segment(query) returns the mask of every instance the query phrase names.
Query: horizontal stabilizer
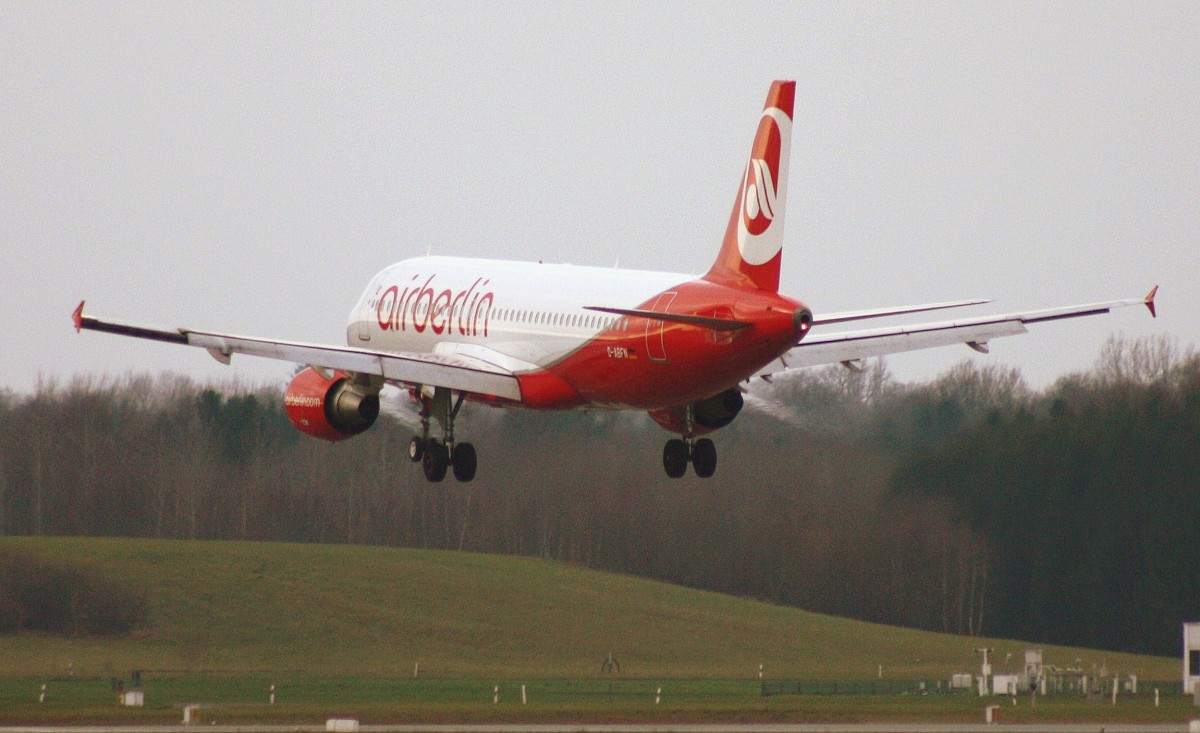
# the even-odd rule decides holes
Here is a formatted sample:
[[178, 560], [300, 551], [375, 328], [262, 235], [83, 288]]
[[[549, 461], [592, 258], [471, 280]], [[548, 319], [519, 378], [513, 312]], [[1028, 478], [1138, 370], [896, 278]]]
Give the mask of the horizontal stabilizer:
[[625, 309], [596, 306], [585, 306], [586, 310], [601, 312], [624, 316], [641, 318], [699, 326], [719, 331], [733, 331], [752, 326], [750, 322], [701, 316], [678, 314], [636, 309]]

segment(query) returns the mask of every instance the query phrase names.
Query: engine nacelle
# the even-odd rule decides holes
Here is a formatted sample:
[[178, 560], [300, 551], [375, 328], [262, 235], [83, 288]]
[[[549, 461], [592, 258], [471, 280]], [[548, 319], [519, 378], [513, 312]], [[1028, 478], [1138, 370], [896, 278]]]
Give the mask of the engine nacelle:
[[744, 405], [744, 400], [740, 391], [734, 387], [704, 400], [693, 403], [694, 419], [697, 424], [713, 430], [724, 427], [731, 423], [740, 412]]
[[333, 442], [346, 439], [363, 432], [372, 426], [379, 414], [380, 406], [378, 394], [369, 394], [360, 390], [341, 372], [334, 373], [333, 379], [328, 379], [310, 366], [300, 372], [293, 378], [285, 392], [285, 410], [289, 419], [300, 432], [313, 437]]
[[[744, 405], [744, 400], [739, 390], [734, 387], [711, 397], [692, 403], [693, 415], [692, 435], [702, 435], [724, 427], [731, 423], [740, 412]], [[685, 406], [649, 411], [652, 419], [667, 431], [681, 435], [685, 433], [687, 425]]]

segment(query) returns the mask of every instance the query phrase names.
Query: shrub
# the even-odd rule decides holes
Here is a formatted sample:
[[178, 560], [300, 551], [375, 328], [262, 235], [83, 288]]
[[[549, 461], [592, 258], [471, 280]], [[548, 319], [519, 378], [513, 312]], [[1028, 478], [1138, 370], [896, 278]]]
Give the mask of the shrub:
[[0, 548], [0, 633], [13, 633], [24, 630], [63, 635], [117, 635], [126, 634], [146, 624], [148, 617], [148, 604], [143, 594], [130, 584], [107, 577], [98, 569], [82, 565], [70, 565]]

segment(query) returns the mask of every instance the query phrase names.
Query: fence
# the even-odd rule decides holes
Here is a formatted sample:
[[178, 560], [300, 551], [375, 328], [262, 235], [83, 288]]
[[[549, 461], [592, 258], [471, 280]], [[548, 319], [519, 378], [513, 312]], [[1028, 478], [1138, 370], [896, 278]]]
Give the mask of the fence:
[[761, 695], [765, 697], [784, 695], [803, 695], [822, 696], [845, 695], [912, 695], [957, 693], [961, 690], [950, 690], [948, 683], [931, 680], [893, 680], [778, 680], [764, 681], [761, 686]]
[[[969, 688], [951, 688], [948, 680], [771, 680], [761, 682], [761, 693], [763, 697], [787, 695], [830, 696], [841, 695], [947, 695], [978, 694], [978, 689], [974, 684]], [[1057, 680], [1048, 685], [1046, 691], [1048, 696], [1083, 696], [1089, 692], [1093, 694], [1108, 694], [1112, 688], [1112, 678], [1105, 678], [1096, 686], [1095, 680], [1089, 682], [1088, 687], [1092, 690], [1084, 690], [1080, 680], [1072, 679]], [[1135, 694], [1126, 680], [1122, 680], [1119, 696], [1154, 696], [1156, 688], [1162, 696], [1182, 695], [1182, 680], [1158, 681], [1139, 680]]]

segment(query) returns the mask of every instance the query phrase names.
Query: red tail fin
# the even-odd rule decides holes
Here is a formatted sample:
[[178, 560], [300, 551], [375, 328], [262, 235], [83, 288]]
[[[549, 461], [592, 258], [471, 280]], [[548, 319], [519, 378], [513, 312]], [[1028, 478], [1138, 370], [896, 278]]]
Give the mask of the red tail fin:
[[778, 290], [783, 241], [783, 230], [795, 89], [795, 81], [775, 81], [770, 88], [720, 252], [710, 271], [704, 276], [706, 280], [771, 291]]

